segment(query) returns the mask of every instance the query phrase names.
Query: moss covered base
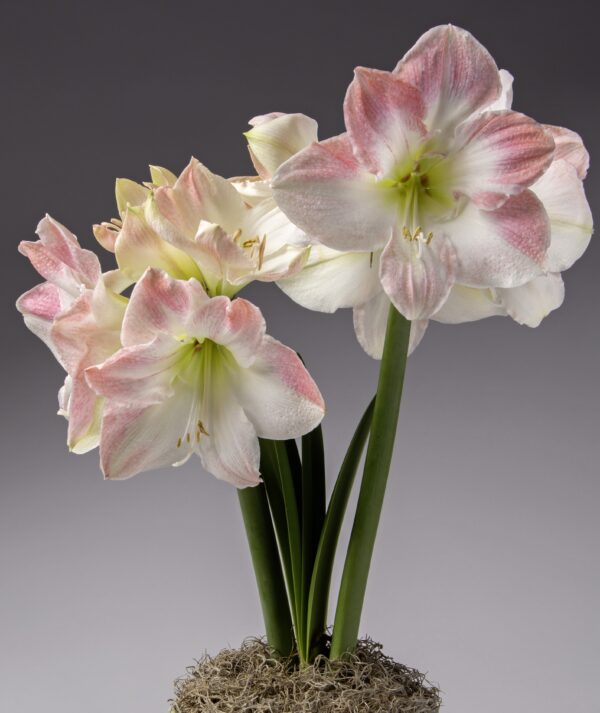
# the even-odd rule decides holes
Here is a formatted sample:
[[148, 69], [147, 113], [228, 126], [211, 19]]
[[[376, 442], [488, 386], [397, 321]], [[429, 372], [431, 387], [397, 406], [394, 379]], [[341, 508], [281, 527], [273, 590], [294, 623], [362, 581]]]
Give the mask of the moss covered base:
[[427, 682], [424, 674], [397, 663], [383, 654], [380, 645], [368, 639], [360, 640], [354, 654], [345, 660], [332, 662], [321, 656], [310, 667], [298, 668], [293, 660], [281, 660], [273, 658], [264, 640], [247, 639], [240, 649], [225, 650], [213, 657], [207, 655], [195, 666], [188, 669], [187, 674], [176, 682], [175, 696], [171, 703], [171, 713], [438, 713], [441, 703], [439, 690]]

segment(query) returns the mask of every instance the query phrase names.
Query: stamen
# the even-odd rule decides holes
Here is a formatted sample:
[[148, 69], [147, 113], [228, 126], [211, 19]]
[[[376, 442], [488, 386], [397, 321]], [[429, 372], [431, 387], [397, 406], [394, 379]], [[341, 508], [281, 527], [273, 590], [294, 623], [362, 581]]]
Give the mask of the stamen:
[[232, 240], [235, 242], [237, 242], [239, 238], [240, 238], [242, 234], [242, 230], [241, 229], [237, 229], [232, 236]]
[[179, 437], [177, 442], [177, 446], [175, 447], [180, 448], [182, 444], [182, 439], [183, 438]]
[[187, 432], [186, 435], [186, 442], [189, 444], [191, 441], [191, 437], [189, 432]]
[[115, 226], [120, 229], [120, 227], [121, 229], [123, 224], [121, 220], [116, 218], [112, 218], [110, 222]]
[[203, 434], [207, 436], [211, 435], [209, 433], [204, 426], [201, 420], [198, 420], [197, 425], [198, 431]]
[[369, 262], [369, 267], [372, 268], [373, 266], [374, 253], [372, 252], [370, 253]]
[[260, 244], [258, 256], [258, 269], [261, 270], [262, 268], [264, 257], [266, 246], [266, 242], [267, 238], [266, 234], [265, 234], [262, 239], [261, 243]]
[[254, 237], [244, 241], [241, 246], [245, 248], [250, 248], [257, 244], [259, 242], [259, 238], [258, 237]]

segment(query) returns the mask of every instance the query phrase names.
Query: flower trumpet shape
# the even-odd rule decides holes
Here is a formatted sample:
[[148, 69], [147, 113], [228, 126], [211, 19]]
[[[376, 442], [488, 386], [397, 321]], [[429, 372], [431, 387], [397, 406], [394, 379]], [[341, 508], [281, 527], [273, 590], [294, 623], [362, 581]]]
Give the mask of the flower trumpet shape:
[[41, 338], [67, 372], [65, 382], [59, 393], [59, 412], [69, 420], [67, 441], [70, 449], [78, 453], [86, 452], [98, 445], [102, 401], [90, 388], [84, 376], [85, 369], [104, 360], [120, 348], [120, 331], [127, 300], [118, 293], [125, 285], [118, 270], [102, 274], [100, 264], [95, 254], [80, 247], [76, 235], [47, 215], [37, 226], [38, 241], [21, 241], [19, 248], [46, 281], [29, 290], [18, 299], [17, 308], [24, 316], [25, 322], [32, 332]]
[[132, 282], [140, 278], [148, 267], [162, 269], [176, 279], [197, 278], [208, 294], [233, 296], [252, 280], [273, 281], [300, 270], [309, 254], [303, 234], [276, 206], [269, 191], [261, 192], [260, 187], [242, 179], [230, 181], [213, 173], [196, 159], [192, 159], [178, 178], [163, 168], [151, 167], [152, 182], [141, 185], [126, 179], [117, 179], [116, 194], [120, 218], [93, 227], [96, 237], [103, 246], [114, 252], [120, 269]]
[[552, 163], [555, 143], [551, 132], [528, 116], [502, 108], [510, 89], [507, 74], [500, 73], [489, 53], [466, 31], [446, 25], [429, 30], [391, 72], [358, 67], [343, 104], [347, 133], [309, 146], [282, 164], [271, 181], [276, 202], [295, 224], [328, 248], [362, 255], [361, 273], [370, 268], [372, 275], [359, 290], [377, 297], [381, 289], [407, 320], [426, 321], [443, 306], [455, 282], [475, 288], [514, 288], [545, 273], [544, 261], [550, 241], [550, 223], [542, 202], [530, 189]]
[[102, 469], [107, 478], [126, 478], [145, 470], [183, 463], [194, 452], [198, 454], [206, 470], [238, 487], [253, 486], [260, 482], [258, 437], [284, 439], [303, 435], [318, 425], [324, 414], [324, 404], [319, 390], [294, 351], [265, 334], [265, 322], [259, 309], [244, 299], [231, 300], [225, 296], [209, 297], [196, 279], [178, 280], [157, 269], [148, 269], [134, 289], [124, 318], [121, 336], [123, 348], [103, 363], [85, 370], [90, 387], [106, 400], [102, 423], [100, 450]]

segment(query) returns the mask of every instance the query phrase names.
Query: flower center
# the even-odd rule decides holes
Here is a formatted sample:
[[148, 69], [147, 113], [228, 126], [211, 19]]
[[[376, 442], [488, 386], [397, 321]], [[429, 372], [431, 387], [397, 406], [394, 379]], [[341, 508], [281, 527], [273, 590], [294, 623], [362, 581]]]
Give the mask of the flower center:
[[420, 248], [423, 244], [428, 246], [435, 235], [430, 228], [432, 224], [445, 219], [455, 210], [456, 203], [452, 191], [448, 189], [447, 163], [444, 156], [439, 154], [427, 154], [418, 159], [397, 167], [389, 177], [379, 180], [378, 185], [387, 190], [389, 198], [396, 210], [399, 233], [410, 242], [414, 243]]
[[208, 339], [184, 338], [180, 349], [181, 357], [173, 378], [181, 381], [190, 397], [190, 407], [186, 425], [184, 430], [178, 438], [176, 445], [178, 449], [187, 445], [189, 451], [199, 444], [202, 437], [208, 437], [210, 434], [203, 420], [203, 412], [207, 410], [205, 406], [213, 396], [214, 389], [218, 389], [218, 384], [222, 367], [223, 352], [228, 352], [224, 348]]

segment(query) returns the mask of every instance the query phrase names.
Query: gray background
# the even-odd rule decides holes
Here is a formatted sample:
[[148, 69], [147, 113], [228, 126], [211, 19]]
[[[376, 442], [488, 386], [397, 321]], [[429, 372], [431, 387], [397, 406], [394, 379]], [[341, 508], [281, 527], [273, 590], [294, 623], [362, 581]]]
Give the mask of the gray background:
[[[597, 23], [587, 3], [466, 2], [231, 2], [2, 3], [2, 234], [2, 418], [0, 532], [0, 709], [9, 713], [157, 713], [166, 711], [173, 679], [206, 650], [213, 653], [263, 629], [234, 489], [204, 473], [196, 460], [179, 469], [146, 474], [123, 483], [103, 483], [95, 454], [70, 456], [64, 446], [66, 423], [54, 414], [62, 373], [42, 344], [27, 332], [13, 306], [16, 297], [39, 280], [16, 250], [19, 239], [32, 239], [36, 223], [46, 210], [73, 229], [86, 247], [95, 247], [90, 224], [114, 216], [113, 181], [117, 175], [145, 181], [148, 162], [181, 170], [192, 153], [224, 176], [250, 171], [242, 134], [248, 117], [273, 110], [304, 111], [319, 120], [322, 138], [342, 129], [341, 101], [356, 64], [390, 69], [428, 26], [450, 21], [470, 29], [515, 76], [515, 107], [545, 122], [565, 125], [582, 133], [593, 155], [600, 155]], [[458, 327], [433, 326], [410, 362], [396, 454], [361, 629], [384, 643], [391, 656], [425, 671], [443, 687], [446, 713], [594, 713], [600, 711], [597, 677], [600, 663], [598, 479], [599, 437], [598, 243], [566, 276], [567, 298], [564, 307], [533, 331], [500, 318]], [[302, 352], [329, 405], [325, 426], [330, 482], [361, 410], [374, 390], [377, 367], [355, 343], [349, 311], [329, 316], [302, 311], [273, 286], [256, 285], [246, 293], [264, 309], [271, 333]], [[592, 205], [598, 206], [598, 174], [593, 169], [586, 186]]]

